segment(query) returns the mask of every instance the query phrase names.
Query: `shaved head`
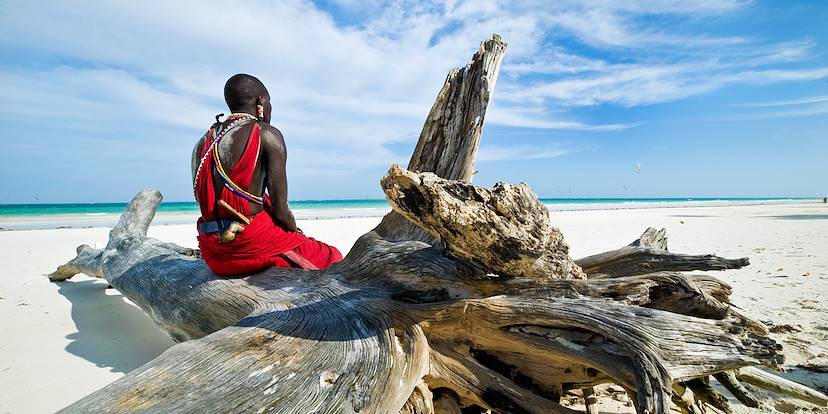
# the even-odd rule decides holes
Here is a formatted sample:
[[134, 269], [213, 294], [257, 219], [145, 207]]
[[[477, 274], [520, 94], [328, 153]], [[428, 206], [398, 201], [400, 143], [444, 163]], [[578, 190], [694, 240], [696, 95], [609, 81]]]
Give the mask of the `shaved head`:
[[236, 74], [227, 81], [224, 88], [224, 92], [225, 100], [230, 110], [235, 112], [240, 111], [250, 110], [255, 108], [257, 98], [261, 97], [265, 100], [269, 100], [269, 93], [261, 81], [255, 77], [245, 74]]

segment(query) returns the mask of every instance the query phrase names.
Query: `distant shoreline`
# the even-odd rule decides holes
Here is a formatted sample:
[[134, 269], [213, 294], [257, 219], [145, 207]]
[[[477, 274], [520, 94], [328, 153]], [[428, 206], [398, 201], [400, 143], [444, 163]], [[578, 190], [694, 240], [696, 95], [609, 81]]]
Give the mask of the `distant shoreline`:
[[[715, 197], [707, 197], [697, 198], [691, 197], [639, 198], [611, 198], [541, 198], [542, 202], [549, 206], [593, 206], [674, 204], [678, 205], [702, 203], [726, 203], [774, 202], [781, 201], [789, 202], [804, 201], [819, 201], [819, 198], [781, 197], [741, 197], [737, 198]], [[0, 218], [11, 216], [31, 216], [81, 214], [93, 216], [109, 213], [114, 214], [120, 214], [127, 206], [127, 201], [117, 203], [41, 203], [19, 204], [0, 204]], [[298, 200], [290, 201], [291, 209], [296, 210], [341, 210], [345, 211], [389, 207], [385, 199], [331, 199], [329, 200]], [[162, 203], [159, 208], [158, 213], [196, 213], [200, 210], [195, 202], [172, 201]]]
[[[104, 204], [12, 205], [0, 205], [0, 231], [7, 231], [112, 227], [117, 221], [126, 203], [108, 203]], [[808, 204], [821, 203], [822, 199], [778, 198], [716, 198], [682, 199], [675, 198], [655, 199], [541, 199], [551, 212], [562, 211], [598, 211], [643, 209], [720, 207], [789, 204]], [[292, 202], [291, 205], [297, 220], [331, 220], [336, 219], [380, 217], [391, 211], [385, 200], [331, 200], [329, 201]], [[153, 222], [153, 225], [179, 225], [195, 223], [199, 216], [195, 203], [163, 203]], [[38, 206], [21, 215], [12, 212]], [[79, 206], [80, 212], [72, 212], [72, 206]], [[38, 213], [31, 210], [43, 211]]]

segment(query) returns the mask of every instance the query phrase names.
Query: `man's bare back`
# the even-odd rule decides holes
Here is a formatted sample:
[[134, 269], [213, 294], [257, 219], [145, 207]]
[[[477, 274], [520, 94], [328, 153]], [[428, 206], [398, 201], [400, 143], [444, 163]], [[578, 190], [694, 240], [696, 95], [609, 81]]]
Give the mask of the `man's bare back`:
[[[261, 148], [252, 181], [247, 191], [256, 195], [262, 195], [266, 190], [270, 197], [271, 205], [268, 213], [276, 224], [287, 231], [297, 231], [295, 220], [288, 206], [288, 188], [286, 174], [286, 148], [283, 136], [279, 130], [269, 124], [271, 118], [272, 108], [267, 90], [262, 85], [256, 101], [246, 104], [242, 102], [240, 106], [230, 109], [235, 113], [245, 113], [255, 116], [262, 115], [258, 123], [260, 128]], [[228, 132], [218, 144], [219, 157], [223, 165], [228, 171], [232, 171], [246, 149], [251, 131], [256, 121], [248, 121]], [[195, 183], [197, 169], [205, 143], [201, 138], [196, 144], [192, 154], [192, 178]], [[216, 194], [221, 194], [223, 183], [217, 171], [213, 171]], [[261, 211], [265, 207], [250, 202], [250, 214], [253, 215]]]
[[195, 195], [202, 213], [197, 223], [199, 248], [203, 259], [214, 273], [224, 276], [243, 276], [271, 267], [299, 267], [305, 269], [323, 269], [342, 259], [342, 255], [335, 247], [306, 236], [299, 231], [288, 205], [288, 193], [286, 173], [286, 151], [284, 139], [280, 131], [270, 125], [271, 111], [270, 96], [262, 83], [252, 76], [240, 74], [230, 78], [225, 86], [225, 99], [232, 113], [223, 123], [214, 125], [196, 145], [191, 160]]

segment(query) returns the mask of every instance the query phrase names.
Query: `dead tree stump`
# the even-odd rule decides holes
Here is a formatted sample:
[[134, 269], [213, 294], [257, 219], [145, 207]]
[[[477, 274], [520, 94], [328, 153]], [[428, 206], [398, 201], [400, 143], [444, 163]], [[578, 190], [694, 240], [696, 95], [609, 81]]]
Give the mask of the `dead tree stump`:
[[[79, 247], [78, 257], [51, 274], [52, 280], [65, 280], [79, 272], [103, 278], [142, 309], [179, 344], [143, 366], [66, 408], [65, 412], [437, 413], [452, 413], [473, 406], [505, 413], [571, 413], [558, 402], [563, 391], [611, 382], [628, 390], [639, 413], [668, 413], [676, 396], [682, 407], [697, 406], [700, 401], [680, 402], [692, 394], [689, 381], [760, 364], [772, 368], [783, 362], [779, 347], [761, 324], [733, 311], [728, 302], [730, 287], [712, 277], [676, 271], [728, 269], [747, 265], [747, 259], [730, 260], [712, 256], [690, 256], [666, 252], [666, 234], [651, 229], [629, 247], [573, 261], [561, 233], [551, 225], [547, 211], [527, 185], [499, 184], [492, 189], [475, 188], [470, 183], [483, 124], [506, 45], [496, 36], [484, 42], [467, 66], [450, 72], [431, 110], [407, 170], [394, 166], [381, 183], [394, 210], [373, 230], [360, 237], [343, 262], [321, 271], [273, 268], [240, 279], [217, 278], [194, 251], [145, 236], [162, 196], [155, 190], [139, 192], [122, 216], [103, 250]], [[797, 390], [815, 403], [826, 404], [825, 395]], [[753, 371], [726, 378], [751, 378], [751, 383], [762, 386]]]

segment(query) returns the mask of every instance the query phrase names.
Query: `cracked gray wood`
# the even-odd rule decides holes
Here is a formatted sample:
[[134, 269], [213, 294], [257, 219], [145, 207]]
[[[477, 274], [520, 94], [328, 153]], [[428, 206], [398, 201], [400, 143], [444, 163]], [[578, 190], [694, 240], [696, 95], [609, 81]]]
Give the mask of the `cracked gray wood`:
[[[674, 384], [759, 364], [774, 368], [781, 362], [780, 348], [754, 320], [734, 312], [728, 301], [730, 287], [710, 276], [677, 274], [675, 267], [620, 266], [612, 253], [604, 264], [593, 257], [590, 268], [600, 268], [607, 278], [584, 278], [563, 240], [528, 187], [501, 185], [490, 190], [470, 186], [483, 121], [506, 45], [496, 36], [484, 43], [466, 67], [451, 72], [429, 115], [409, 167], [412, 171], [392, 169], [388, 177], [408, 177], [417, 191], [430, 197], [399, 203], [402, 193], [386, 188], [395, 208], [377, 227], [360, 238], [342, 262], [321, 271], [273, 268], [243, 278], [227, 279], [214, 276], [195, 252], [145, 236], [162, 196], [156, 190], [141, 191], [129, 205], [103, 250], [81, 249], [78, 257], [53, 275], [53, 280], [67, 280], [76, 270], [103, 277], [150, 316], [158, 326], [180, 343], [150, 362], [66, 408], [65, 412], [130, 412], [425, 413], [474, 406], [506, 413], [573, 413], [557, 403], [561, 391], [612, 382], [629, 390], [638, 412], [666, 413], [671, 409]], [[666, 246], [666, 234], [648, 232], [637, 247], [656, 250]], [[516, 257], [488, 226], [493, 226], [521, 244]], [[682, 270], [696, 265], [708, 267], [708, 261], [684, 260]], [[499, 246], [504, 257], [474, 249]], [[472, 196], [465, 198], [445, 189], [450, 188]], [[458, 211], [445, 211], [438, 206], [455, 206]], [[462, 219], [479, 225], [463, 226]]]
[[736, 269], [749, 265], [749, 258], [727, 259], [712, 254], [700, 255], [676, 254], [667, 251], [667, 238], [665, 229], [658, 230], [649, 227], [642, 236], [627, 246], [614, 250], [597, 254], [580, 259], [576, 262], [590, 278], [627, 276], [662, 271], [721, 270]]

